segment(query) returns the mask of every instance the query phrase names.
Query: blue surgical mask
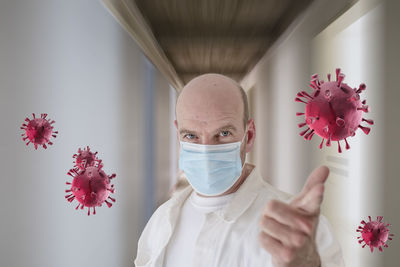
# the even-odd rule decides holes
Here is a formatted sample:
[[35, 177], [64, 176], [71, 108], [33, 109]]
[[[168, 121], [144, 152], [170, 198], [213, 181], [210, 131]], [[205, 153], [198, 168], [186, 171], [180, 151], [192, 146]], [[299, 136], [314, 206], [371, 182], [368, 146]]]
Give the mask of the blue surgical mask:
[[189, 182], [195, 191], [203, 195], [210, 196], [215, 196], [223, 193], [233, 186], [240, 176], [241, 175], [243, 166], [241, 162], [240, 153], [240, 149], [242, 141], [231, 143], [215, 145], [207, 145], [184, 142], [180, 141], [180, 147], [179, 168], [183, 170]]

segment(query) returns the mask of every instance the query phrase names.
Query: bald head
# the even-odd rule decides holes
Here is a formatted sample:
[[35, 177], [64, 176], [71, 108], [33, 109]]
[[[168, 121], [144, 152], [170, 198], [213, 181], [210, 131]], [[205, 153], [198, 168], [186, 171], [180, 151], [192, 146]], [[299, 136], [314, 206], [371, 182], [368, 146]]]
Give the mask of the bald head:
[[249, 119], [249, 114], [247, 96], [245, 92], [237, 82], [223, 75], [211, 73], [212, 74], [205, 74], [192, 79], [182, 90], [178, 97], [176, 105], [176, 116], [178, 123], [182, 117], [187, 117], [189, 111], [195, 117], [205, 119], [215, 119], [215, 116], [222, 115], [238, 116], [238, 119], [242, 121], [245, 129], [246, 124]]

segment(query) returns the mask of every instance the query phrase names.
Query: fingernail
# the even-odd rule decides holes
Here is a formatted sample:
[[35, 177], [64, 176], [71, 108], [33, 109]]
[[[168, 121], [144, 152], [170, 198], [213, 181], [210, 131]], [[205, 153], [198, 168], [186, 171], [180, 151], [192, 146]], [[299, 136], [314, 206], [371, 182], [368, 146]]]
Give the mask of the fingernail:
[[307, 223], [303, 221], [300, 221], [300, 223], [303, 229], [307, 234], [311, 234], [311, 226]]

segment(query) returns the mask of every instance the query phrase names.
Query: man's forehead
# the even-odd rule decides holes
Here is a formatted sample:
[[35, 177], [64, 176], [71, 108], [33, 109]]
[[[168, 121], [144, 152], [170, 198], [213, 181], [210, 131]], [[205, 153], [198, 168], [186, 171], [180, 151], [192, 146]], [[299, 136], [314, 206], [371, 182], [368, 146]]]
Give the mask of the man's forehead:
[[225, 118], [216, 120], [216, 119], [203, 120], [193, 119], [182, 119], [178, 124], [178, 128], [180, 132], [194, 132], [198, 133], [203, 132], [214, 132], [224, 130], [238, 131], [241, 125], [236, 121], [236, 118], [231, 118], [227, 117]]
[[224, 123], [240, 123], [242, 120], [241, 110], [236, 105], [225, 102], [217, 103], [211, 103], [212, 101], [201, 103], [189, 103], [191, 102], [184, 103], [179, 107], [177, 109], [177, 114], [176, 114], [178, 122], [194, 124], [199, 124], [205, 125], [209, 124], [212, 125]]
[[177, 106], [217, 106], [217, 107], [224, 103], [229, 104], [238, 104], [241, 100], [241, 95], [239, 89], [223, 87], [222, 88], [204, 87], [206, 88], [199, 87], [201, 88], [187, 88], [186, 90], [182, 91], [179, 97], [177, 102]]

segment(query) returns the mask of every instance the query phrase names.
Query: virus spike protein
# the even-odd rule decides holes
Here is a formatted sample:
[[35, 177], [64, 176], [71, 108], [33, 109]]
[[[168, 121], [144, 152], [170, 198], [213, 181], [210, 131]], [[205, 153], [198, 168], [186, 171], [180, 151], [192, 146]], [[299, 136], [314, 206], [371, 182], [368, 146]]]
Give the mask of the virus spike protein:
[[[346, 144], [345, 148], [350, 149], [346, 138], [355, 135], [355, 131], [359, 128], [366, 134], [369, 134], [370, 128], [361, 125], [362, 120], [370, 125], [374, 124], [373, 120], [362, 118], [362, 112], [369, 113], [369, 108], [365, 100], [361, 101], [359, 94], [366, 89], [366, 85], [362, 83], [358, 88], [352, 88], [343, 82], [345, 75], [341, 73], [339, 67], [336, 71], [336, 81], [331, 81], [331, 75], [327, 74], [328, 80], [327, 82], [320, 81], [317, 74], [311, 76], [310, 86], [314, 91], [311, 95], [304, 91], [299, 92], [296, 96], [295, 101], [305, 103], [305, 112], [297, 112], [295, 116], [305, 115], [305, 122], [297, 124], [300, 128], [307, 125], [307, 129], [300, 132], [300, 134], [306, 140], [310, 140], [315, 133], [323, 138], [319, 148], [322, 149], [324, 140], [327, 140], [326, 146], [330, 146], [331, 141], [337, 141], [338, 145], [338, 153], [342, 152], [339, 141], [344, 139]], [[313, 133], [306, 134], [310, 128]]]
[[43, 146], [44, 149], [47, 149], [47, 145], [54, 145], [50, 140], [51, 136], [52, 137], [56, 138], [58, 131], [53, 131], [53, 127], [52, 124], [56, 122], [54, 120], [46, 119], [47, 115], [46, 113], [42, 113], [40, 118], [36, 118], [35, 114], [32, 112], [33, 118], [31, 121], [27, 116], [25, 119], [25, 121], [20, 128], [26, 132], [21, 134], [23, 142], [25, 142], [27, 138], [28, 140], [26, 144], [27, 145], [32, 142], [36, 151], [38, 146]]
[[97, 166], [90, 166], [84, 169], [80, 169], [77, 167], [69, 170], [67, 174], [74, 178], [73, 179], [72, 183], [68, 182], [66, 184], [71, 186], [64, 192], [69, 193], [65, 197], [67, 201], [71, 202], [75, 199], [79, 202], [75, 209], [81, 208], [88, 207], [88, 215], [90, 215], [90, 209], [93, 208], [93, 214], [96, 214], [95, 207], [97, 206], [101, 207], [104, 202], [106, 203], [108, 207], [112, 206], [112, 202], [106, 201], [109, 200], [115, 203], [115, 199], [109, 196], [111, 192], [114, 193], [114, 185], [110, 184], [111, 179], [116, 177], [115, 173], [109, 176], [102, 170], [102, 164]]
[[372, 221], [370, 216], [368, 216], [370, 222], [361, 221], [361, 226], [358, 227], [356, 231], [361, 233], [361, 236], [357, 237], [360, 244], [364, 243], [362, 246], [363, 249], [367, 244], [370, 248], [372, 254], [374, 248], [379, 248], [380, 251], [383, 251], [382, 247], [389, 247], [386, 243], [388, 240], [392, 240], [393, 234], [389, 234], [389, 228], [390, 224], [386, 224], [382, 222], [383, 216], [377, 216], [377, 221]]

